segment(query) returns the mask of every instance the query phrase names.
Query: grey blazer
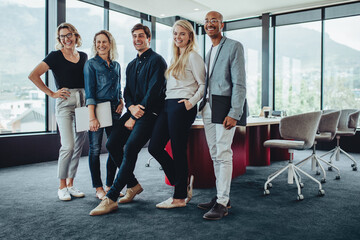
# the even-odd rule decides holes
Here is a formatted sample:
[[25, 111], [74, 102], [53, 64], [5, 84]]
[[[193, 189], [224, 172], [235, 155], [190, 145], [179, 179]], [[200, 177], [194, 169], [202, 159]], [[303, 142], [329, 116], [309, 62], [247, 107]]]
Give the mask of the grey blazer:
[[[210, 106], [212, 102], [212, 95], [231, 96], [231, 107], [228, 115], [238, 121], [243, 113], [243, 107], [246, 95], [246, 82], [245, 67], [244, 52], [242, 44], [240, 42], [227, 38], [223, 36], [220, 42], [214, 61], [212, 71], [206, 76], [209, 76], [209, 84], [208, 82], [210, 101]], [[205, 60], [206, 66], [208, 66], [210, 59], [210, 50], [206, 55]]]

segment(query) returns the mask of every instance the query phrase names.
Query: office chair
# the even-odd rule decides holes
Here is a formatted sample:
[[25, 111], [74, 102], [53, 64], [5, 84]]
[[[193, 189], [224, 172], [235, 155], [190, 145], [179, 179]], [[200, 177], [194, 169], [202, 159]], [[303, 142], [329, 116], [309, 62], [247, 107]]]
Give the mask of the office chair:
[[[337, 144], [335, 148], [328, 152], [320, 156], [320, 158], [322, 158], [327, 155], [331, 154], [329, 163], [331, 164], [332, 162], [332, 158], [335, 156], [336, 161], [339, 161], [340, 153], [341, 152], [347, 156], [353, 163], [350, 165], [353, 169], [353, 171], [357, 171], [357, 164], [354, 158], [346, 152], [340, 147], [339, 143], [341, 136], [355, 136], [358, 121], [360, 112], [356, 109], [343, 109], [345, 110], [341, 110], [341, 113], [336, 134]], [[332, 171], [333, 166], [329, 166], [327, 170]]]
[[313, 150], [312, 155], [305, 159], [295, 165], [300, 167], [310, 159], [312, 163], [310, 168], [314, 171], [316, 167], [316, 175], [320, 175], [319, 167], [323, 174], [323, 178], [321, 179], [321, 183], [326, 183], [326, 173], [323, 167], [320, 162], [320, 161], [337, 170], [338, 173], [335, 179], [338, 180], [340, 179], [340, 172], [338, 168], [330, 163], [324, 160], [320, 157], [316, 155], [316, 146], [317, 142], [325, 141], [329, 142], [333, 140], [336, 134], [341, 111], [327, 111], [322, 114], [318, 128], [318, 130], [315, 136], [315, 140], [312, 149]]
[[301, 192], [301, 188], [305, 185], [301, 181], [301, 177], [299, 173], [301, 173], [317, 183], [319, 187], [318, 196], [324, 196], [325, 192], [322, 188], [321, 183], [316, 179], [298, 167], [293, 162], [293, 156], [294, 150], [301, 150], [308, 149], [313, 146], [321, 115], [321, 111], [307, 113], [285, 117], [280, 120], [279, 128], [281, 137], [285, 139], [275, 139], [264, 141], [264, 147], [270, 147], [288, 149], [290, 156], [289, 162], [287, 166], [282, 168], [270, 175], [264, 185], [264, 195], [269, 195], [271, 192], [267, 189], [273, 186], [271, 182], [287, 169], [288, 171], [288, 183], [293, 184], [295, 179], [298, 191], [297, 200], [303, 200], [304, 198]]
[[[150, 164], [151, 160], [156, 159], [154, 157], [150, 157], [147, 161], [145, 165], [145, 167], [150, 167]], [[163, 169], [160, 165], [159, 170], [163, 170]]]

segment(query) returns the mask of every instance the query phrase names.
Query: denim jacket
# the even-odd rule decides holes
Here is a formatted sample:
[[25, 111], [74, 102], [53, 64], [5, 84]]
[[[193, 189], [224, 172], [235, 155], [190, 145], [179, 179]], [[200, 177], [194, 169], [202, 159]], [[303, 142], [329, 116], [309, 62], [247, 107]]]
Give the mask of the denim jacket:
[[121, 75], [120, 64], [115, 61], [111, 61], [109, 67], [107, 62], [97, 55], [94, 58], [90, 59], [85, 63], [84, 70], [85, 85], [86, 105], [95, 105], [99, 103], [107, 101], [111, 101], [111, 105], [116, 106], [119, 104], [120, 99], [122, 99], [121, 86], [120, 79], [121, 81]]

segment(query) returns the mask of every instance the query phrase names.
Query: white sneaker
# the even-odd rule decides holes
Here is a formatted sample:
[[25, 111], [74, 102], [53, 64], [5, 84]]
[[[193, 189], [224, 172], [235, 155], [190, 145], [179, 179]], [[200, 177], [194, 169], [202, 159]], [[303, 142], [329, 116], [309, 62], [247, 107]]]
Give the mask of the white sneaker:
[[67, 188], [66, 187], [62, 189], [58, 189], [58, 196], [60, 200], [67, 201], [71, 200], [71, 198], [70, 193], [69, 193]]
[[69, 194], [75, 197], [84, 197], [85, 195], [85, 194], [73, 186], [71, 187], [66, 188], [68, 189]]

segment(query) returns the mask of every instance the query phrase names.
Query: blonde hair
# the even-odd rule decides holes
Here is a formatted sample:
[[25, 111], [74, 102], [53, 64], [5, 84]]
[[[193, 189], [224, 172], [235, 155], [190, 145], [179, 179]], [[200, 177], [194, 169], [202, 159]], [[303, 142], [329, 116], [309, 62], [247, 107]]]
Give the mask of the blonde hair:
[[195, 34], [195, 32], [192, 25], [188, 21], [184, 20], [179, 20], [174, 23], [173, 28], [172, 27], [173, 33], [176, 26], [179, 26], [183, 28], [187, 31], [188, 31], [189, 37], [189, 41], [183, 54], [180, 55], [180, 51], [179, 47], [177, 47], [174, 40], [173, 41], [173, 57], [171, 63], [171, 64], [165, 73], [166, 78], [169, 78], [170, 74], [177, 79], [181, 78], [180, 77], [185, 75], [185, 67], [191, 52], [192, 51], [196, 49]]
[[97, 36], [102, 34], [106, 36], [108, 38], [110, 45], [109, 57], [111, 61], [115, 60], [118, 58], [118, 54], [115, 40], [110, 32], [106, 30], [102, 30], [98, 32], [97, 32], [94, 37], [93, 41], [92, 52], [92, 56], [96, 56], [97, 55], [96, 44], [96, 38]]
[[63, 29], [67, 29], [72, 33], [75, 35], [76, 39], [76, 47], [80, 47], [82, 44], [82, 39], [78, 31], [72, 24], [63, 22], [65, 23], [61, 23], [57, 28], [56, 35], [57, 44], [56, 42], [55, 48], [58, 50], [60, 50], [65, 46], [61, 43], [60, 36], [60, 30]]

